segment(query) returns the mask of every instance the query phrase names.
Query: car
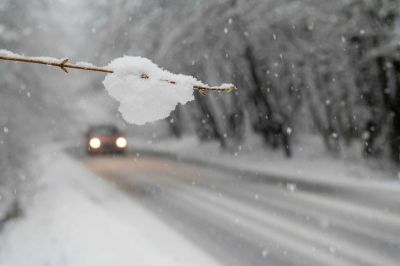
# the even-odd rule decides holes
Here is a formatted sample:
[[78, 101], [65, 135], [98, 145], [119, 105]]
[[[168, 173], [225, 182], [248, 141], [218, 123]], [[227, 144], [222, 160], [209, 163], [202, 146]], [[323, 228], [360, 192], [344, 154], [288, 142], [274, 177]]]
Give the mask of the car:
[[128, 141], [122, 132], [116, 126], [112, 125], [98, 125], [90, 127], [86, 134], [86, 149], [89, 155], [109, 153], [112, 154], [121, 154], [125, 153], [128, 145]]

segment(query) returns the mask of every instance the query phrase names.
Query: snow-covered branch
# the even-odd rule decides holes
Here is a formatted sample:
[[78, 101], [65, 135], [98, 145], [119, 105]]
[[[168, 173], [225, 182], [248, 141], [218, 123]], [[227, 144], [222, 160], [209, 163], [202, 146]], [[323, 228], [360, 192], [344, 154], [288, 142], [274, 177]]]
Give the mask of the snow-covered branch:
[[[47, 65], [61, 68], [64, 72], [68, 73], [68, 68], [73, 69], [92, 71], [99, 72], [110, 73], [114, 73], [113, 69], [105, 67], [100, 67], [93, 65], [89, 63], [82, 62], [77, 64], [70, 63], [68, 58], [64, 58], [60, 59], [49, 57], [35, 57], [25, 56], [13, 53], [9, 51], [4, 50], [0, 50], [0, 60], [14, 61], [27, 63]], [[201, 95], [205, 95], [206, 91], [217, 92], [230, 92], [236, 89], [235, 85], [229, 84], [224, 84], [220, 86], [212, 87], [199, 83], [192, 86], [193, 90], [198, 90]], [[144, 72], [140, 74], [140, 78], [145, 80], [151, 78], [148, 73]], [[172, 84], [177, 84], [179, 81], [165, 79], [161, 79], [158, 81], [165, 82]]]
[[0, 59], [5, 60], [52, 66], [61, 68], [64, 72], [68, 73], [68, 68], [91, 71], [103, 72], [108, 73], [103, 83], [108, 93], [120, 103], [120, 111], [124, 119], [129, 122], [135, 124], [143, 124], [168, 117], [178, 104], [184, 104], [190, 101], [194, 100], [193, 90], [197, 90], [200, 94], [204, 96], [206, 92], [230, 92], [236, 89], [233, 84], [225, 84], [216, 87], [212, 87], [205, 84], [193, 77], [181, 74], [174, 74], [161, 68], [150, 60], [146, 58], [126, 56], [113, 60], [108, 66], [104, 67], [95, 66], [89, 63], [82, 62], [75, 64], [69, 63], [68, 58], [60, 59], [49, 57], [29, 57], [17, 54], [4, 50], [0, 50]]

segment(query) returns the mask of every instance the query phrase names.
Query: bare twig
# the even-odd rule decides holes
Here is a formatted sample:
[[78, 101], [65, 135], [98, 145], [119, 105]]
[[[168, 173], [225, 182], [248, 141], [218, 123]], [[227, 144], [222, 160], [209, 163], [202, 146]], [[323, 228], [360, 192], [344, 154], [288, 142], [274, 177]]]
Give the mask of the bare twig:
[[17, 57], [0, 55], [0, 59], [3, 60], [15, 61], [29, 63], [46, 65], [59, 67], [68, 74], [67, 68], [78, 69], [83, 70], [94, 71], [101, 72], [112, 73], [114, 72], [110, 69], [100, 67], [92, 66], [85, 66], [74, 64], [68, 63], [68, 58], [62, 59], [58, 62], [49, 61], [27, 57], [17, 56], [15, 56]]
[[[113, 70], [104, 67], [90, 66], [86, 66], [75, 64], [68, 63], [69, 59], [68, 58], [60, 59], [60, 62], [53, 61], [39, 58], [19, 56], [0, 55], [0, 60], [4, 60], [21, 62], [28, 63], [39, 64], [58, 67], [62, 69], [66, 73], [68, 73], [68, 68], [75, 69], [83, 70], [100, 72], [109, 73], [113, 73]], [[206, 91], [217, 92], [230, 92], [237, 89], [234, 85], [229, 85], [217, 87], [211, 87], [203, 85], [194, 85], [192, 90], [198, 90], [201, 95], [205, 95]], [[144, 79], [148, 79], [150, 78], [146, 73], [140, 74], [140, 78]], [[172, 84], [177, 84], [177, 82], [172, 80], [159, 80], [165, 82]]]

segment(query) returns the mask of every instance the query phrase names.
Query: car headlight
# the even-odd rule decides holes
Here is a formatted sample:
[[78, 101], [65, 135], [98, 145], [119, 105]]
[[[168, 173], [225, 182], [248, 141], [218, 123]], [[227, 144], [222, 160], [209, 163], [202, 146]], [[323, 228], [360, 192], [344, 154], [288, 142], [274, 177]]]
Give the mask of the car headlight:
[[96, 149], [100, 148], [101, 144], [101, 142], [99, 138], [91, 138], [89, 142], [89, 146], [94, 149]]
[[125, 148], [127, 145], [127, 139], [123, 137], [118, 137], [116, 140], [116, 146], [120, 148]]

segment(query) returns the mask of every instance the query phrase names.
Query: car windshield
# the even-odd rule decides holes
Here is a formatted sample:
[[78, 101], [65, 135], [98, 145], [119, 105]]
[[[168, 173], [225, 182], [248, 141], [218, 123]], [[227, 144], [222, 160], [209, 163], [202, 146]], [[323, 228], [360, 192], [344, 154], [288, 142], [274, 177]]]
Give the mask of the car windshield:
[[0, 0], [0, 266], [218, 266], [400, 266], [400, 0], [53, 0]]
[[93, 134], [109, 136], [114, 135], [118, 133], [118, 129], [114, 127], [108, 126], [101, 126], [97, 127], [94, 127], [88, 131]]

